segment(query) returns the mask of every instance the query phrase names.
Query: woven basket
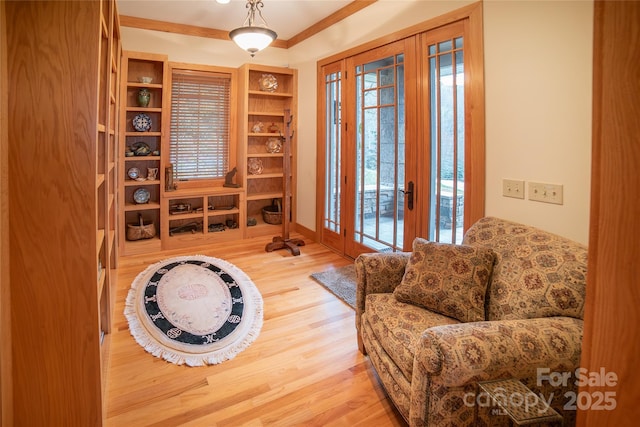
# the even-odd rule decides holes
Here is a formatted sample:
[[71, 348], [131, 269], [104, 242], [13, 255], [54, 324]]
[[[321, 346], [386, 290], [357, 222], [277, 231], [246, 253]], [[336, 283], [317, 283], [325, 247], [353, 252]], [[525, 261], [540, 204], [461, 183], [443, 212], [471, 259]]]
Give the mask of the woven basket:
[[127, 240], [133, 241], [152, 238], [156, 235], [156, 230], [155, 225], [152, 221], [148, 224], [144, 224], [141, 213], [139, 216], [139, 224], [127, 224]]
[[262, 214], [264, 222], [270, 224], [277, 225], [282, 223], [282, 214], [281, 207], [279, 199], [274, 199], [272, 206], [267, 206], [262, 209]]

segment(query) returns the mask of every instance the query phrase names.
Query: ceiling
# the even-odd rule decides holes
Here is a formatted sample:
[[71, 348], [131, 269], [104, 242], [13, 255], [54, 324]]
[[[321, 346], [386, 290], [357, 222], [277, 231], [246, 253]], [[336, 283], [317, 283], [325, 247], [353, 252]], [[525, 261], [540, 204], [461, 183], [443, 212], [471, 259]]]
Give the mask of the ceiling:
[[[128, 16], [228, 31], [241, 26], [247, 16], [246, 0], [232, 0], [227, 4], [220, 4], [213, 0], [117, 0], [119, 14]], [[353, 2], [353, 0], [263, 0], [262, 14], [269, 27], [278, 34], [278, 39], [287, 40], [337, 11]]]

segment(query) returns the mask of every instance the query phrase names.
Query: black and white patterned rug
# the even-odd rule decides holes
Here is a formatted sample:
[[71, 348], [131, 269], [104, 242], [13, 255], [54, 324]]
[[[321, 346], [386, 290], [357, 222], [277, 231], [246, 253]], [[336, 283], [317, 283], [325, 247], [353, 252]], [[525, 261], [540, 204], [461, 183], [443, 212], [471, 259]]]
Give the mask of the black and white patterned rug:
[[150, 266], [137, 276], [133, 282], [126, 301], [125, 312], [131, 333], [138, 343], [150, 353], [178, 365], [200, 366], [219, 363], [233, 358], [255, 341], [263, 324], [263, 300], [257, 288], [247, 275], [231, 263], [217, 258], [197, 255], [166, 259]]

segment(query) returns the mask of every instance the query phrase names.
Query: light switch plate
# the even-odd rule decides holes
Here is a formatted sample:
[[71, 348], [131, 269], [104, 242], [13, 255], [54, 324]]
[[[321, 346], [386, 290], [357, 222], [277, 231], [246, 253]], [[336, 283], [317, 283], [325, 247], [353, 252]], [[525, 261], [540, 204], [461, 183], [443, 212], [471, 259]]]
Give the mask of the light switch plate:
[[524, 199], [525, 195], [525, 189], [523, 180], [519, 180], [503, 179], [503, 193], [502, 193], [504, 197], [509, 197], [521, 199]]
[[563, 205], [563, 186], [560, 184], [554, 184], [533, 182], [529, 182], [528, 196], [529, 200], [542, 202]]

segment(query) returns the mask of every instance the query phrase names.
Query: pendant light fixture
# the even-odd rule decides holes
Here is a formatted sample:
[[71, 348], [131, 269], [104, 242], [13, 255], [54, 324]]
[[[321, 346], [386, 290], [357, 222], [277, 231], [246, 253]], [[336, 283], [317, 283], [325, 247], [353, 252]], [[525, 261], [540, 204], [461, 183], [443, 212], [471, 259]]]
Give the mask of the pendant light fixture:
[[[272, 30], [268, 28], [265, 20], [262, 15], [261, 10], [264, 6], [262, 0], [247, 0], [246, 8], [249, 9], [247, 16], [242, 26], [233, 30], [229, 33], [229, 37], [241, 48], [249, 52], [252, 57], [259, 51], [267, 47], [277, 38], [277, 34]], [[256, 15], [256, 11], [261, 22], [257, 26], [255, 21]]]

